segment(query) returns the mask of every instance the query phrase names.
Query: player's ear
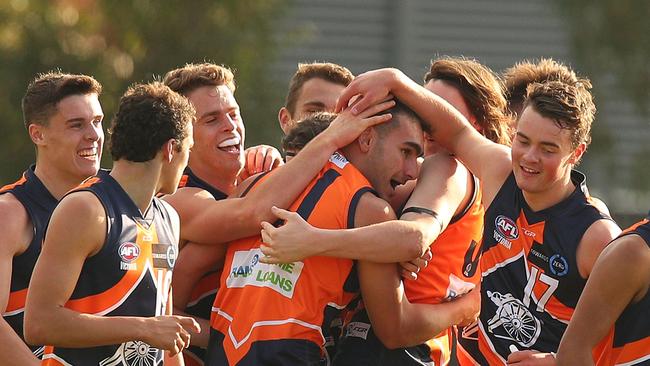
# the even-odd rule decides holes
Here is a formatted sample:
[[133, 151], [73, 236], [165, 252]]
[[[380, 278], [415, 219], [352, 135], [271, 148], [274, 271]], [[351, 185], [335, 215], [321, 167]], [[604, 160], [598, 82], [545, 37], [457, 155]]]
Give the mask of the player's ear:
[[572, 152], [572, 156], [569, 160], [569, 164], [570, 163], [575, 165], [578, 161], [579, 162], [586, 149], [586, 144], [582, 143], [580, 143], [576, 149]]
[[28, 133], [30, 137], [34, 144], [38, 146], [43, 144], [45, 139], [44, 136], [43, 130], [45, 127], [39, 124], [33, 123], [31, 123], [28, 127]]
[[176, 140], [172, 138], [165, 142], [161, 149], [162, 153], [163, 159], [165, 162], [169, 163], [173, 160], [174, 154], [175, 153], [178, 142]]
[[278, 114], [278, 118], [280, 125], [280, 126], [286, 136], [288, 133], [291, 128], [293, 124], [293, 120], [290, 113], [286, 107], [282, 107], [279, 111]]
[[369, 151], [372, 145], [378, 137], [375, 128], [369, 127], [361, 133], [357, 140], [358, 145], [360, 150], [365, 153]]

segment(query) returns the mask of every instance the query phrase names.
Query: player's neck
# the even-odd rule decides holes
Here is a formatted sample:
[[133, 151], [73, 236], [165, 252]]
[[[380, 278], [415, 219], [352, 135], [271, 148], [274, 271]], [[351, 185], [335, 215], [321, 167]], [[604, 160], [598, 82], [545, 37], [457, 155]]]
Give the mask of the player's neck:
[[235, 189], [237, 182], [237, 176], [239, 172], [234, 171], [228, 172], [221, 170], [218, 171], [204, 165], [198, 164], [191, 164], [190, 162], [189, 167], [195, 176], [227, 195], [230, 195]]
[[140, 163], [123, 160], [115, 161], [110, 174], [120, 185], [125, 192], [126, 192], [142, 213], [145, 213], [153, 198], [157, 191], [160, 178], [160, 167], [153, 161]]
[[52, 164], [48, 164], [37, 159], [35, 174], [54, 198], [59, 200], [68, 192], [80, 184], [86, 177], [80, 177], [67, 174]]
[[535, 212], [543, 210], [553, 206], [565, 200], [572, 194], [576, 187], [574, 183], [571, 180], [570, 172], [560, 181], [541, 192], [534, 192], [522, 191], [525, 200], [528, 206]]

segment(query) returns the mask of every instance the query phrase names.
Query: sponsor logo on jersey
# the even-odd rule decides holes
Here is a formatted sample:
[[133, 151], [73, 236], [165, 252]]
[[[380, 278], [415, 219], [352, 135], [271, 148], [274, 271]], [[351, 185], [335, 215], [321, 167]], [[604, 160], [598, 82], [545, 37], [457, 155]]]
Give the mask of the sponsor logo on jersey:
[[330, 157], [330, 161], [338, 167], [342, 169], [349, 163], [347, 159], [344, 156], [337, 152], [336, 152]]
[[367, 323], [359, 322], [351, 322], [346, 328], [346, 336], [351, 337], [361, 338], [366, 340], [371, 326]]
[[227, 288], [242, 288], [246, 286], [267, 287], [275, 291], [288, 298], [292, 298], [296, 284], [301, 274], [304, 264], [303, 262], [298, 262], [279, 264], [278, 265], [261, 263], [258, 259], [263, 256], [261, 249], [258, 248], [247, 251], [239, 251], [235, 252], [230, 273], [226, 281]]
[[152, 245], [152, 251], [153, 267], [167, 269], [171, 270], [174, 266], [177, 256], [177, 250], [175, 246], [170, 244], [165, 244], [157, 243]]
[[561, 277], [567, 274], [569, 270], [569, 266], [567, 261], [564, 257], [559, 254], [555, 254], [549, 258], [549, 266], [551, 273], [557, 276]]
[[519, 232], [516, 224], [513, 220], [508, 217], [503, 215], [498, 215], [495, 221], [495, 229], [493, 235], [495, 240], [503, 245], [507, 248], [510, 249], [512, 245], [511, 240], [516, 240], [519, 236]]
[[124, 242], [119, 246], [118, 250], [118, 254], [121, 260], [120, 265], [120, 270], [137, 270], [137, 265], [136, 261], [140, 255], [140, 247], [136, 243], [130, 242]]

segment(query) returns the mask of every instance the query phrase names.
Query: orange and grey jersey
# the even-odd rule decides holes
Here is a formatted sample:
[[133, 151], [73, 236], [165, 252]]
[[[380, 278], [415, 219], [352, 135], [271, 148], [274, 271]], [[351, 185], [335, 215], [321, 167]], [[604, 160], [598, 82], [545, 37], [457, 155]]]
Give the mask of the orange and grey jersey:
[[[106, 239], [101, 249], [95, 255], [88, 257], [83, 265], [75, 288], [65, 307], [81, 313], [105, 316], [125, 316], [152, 317], [166, 314], [171, 284], [172, 269], [176, 260], [178, 237], [178, 216], [171, 206], [157, 198], [153, 199], [144, 215], [118, 183], [105, 170], [96, 175], [71, 192], [84, 191], [92, 192], [103, 205], [107, 218], [107, 228]], [[141, 341], [136, 340], [114, 345], [78, 349], [46, 346], [42, 365], [163, 365], [163, 352]]]
[[[358, 285], [352, 260], [327, 257], [312, 257], [301, 261], [276, 265], [262, 264], [259, 260], [263, 255], [260, 250], [261, 236], [254, 236], [229, 243], [220, 288], [214, 304], [211, 322], [211, 334], [206, 361], [207, 365], [310, 364], [317, 363], [324, 355], [325, 337], [323, 333], [329, 307], [343, 309], [358, 293]], [[318, 175], [290, 207], [315, 227], [334, 229], [353, 227], [356, 207], [362, 195], [372, 190], [366, 178], [340, 154], [335, 153]]]
[[[192, 290], [188, 304], [184, 310], [186, 314], [205, 319], [210, 319], [211, 310], [219, 284], [219, 277], [222, 269], [219, 269], [205, 274], [199, 281]], [[205, 190], [211, 194], [215, 200], [227, 199], [227, 195], [195, 175], [193, 171], [188, 167], [186, 167], [179, 184], [178, 188], [189, 187], [199, 188]], [[183, 350], [183, 354], [186, 366], [202, 366], [205, 355], [205, 349], [195, 346], [191, 346]]]
[[[633, 304], [628, 305], [621, 314], [615, 323], [613, 331], [613, 337], [610, 341], [609, 347], [603, 352], [598, 360], [597, 365], [609, 366], [610, 365], [650, 365], [650, 292], [649, 290], [641, 300]], [[639, 235], [650, 247], [650, 218], [646, 218], [624, 231], [621, 235]]]
[[[35, 166], [31, 166], [17, 182], [0, 188], [0, 194], [11, 193], [24, 207], [31, 221], [33, 228], [33, 237], [26, 250], [12, 259], [12, 272], [10, 286], [10, 292], [6, 309], [2, 309], [3, 318], [23, 340], [23, 327], [24, 309], [27, 290], [36, 261], [40, 253], [45, 230], [52, 212], [57, 205], [57, 201], [34, 173]], [[38, 347], [30, 347], [39, 356], [42, 350]]]
[[[528, 206], [512, 173], [506, 180], [485, 213], [481, 263], [482, 278], [481, 289], [481, 312], [476, 326], [465, 329], [460, 342], [466, 352], [480, 365], [503, 365], [514, 345], [518, 350], [534, 349], [543, 352], [555, 352], [587, 280], [579, 274], [576, 257], [578, 245], [587, 229], [595, 222], [602, 219], [609, 219], [591, 204], [587, 191], [584, 174], [572, 170], [571, 178], [576, 187], [569, 197], [555, 205], [544, 210], [534, 211]], [[471, 339], [477, 337], [477, 342], [473, 345]]]

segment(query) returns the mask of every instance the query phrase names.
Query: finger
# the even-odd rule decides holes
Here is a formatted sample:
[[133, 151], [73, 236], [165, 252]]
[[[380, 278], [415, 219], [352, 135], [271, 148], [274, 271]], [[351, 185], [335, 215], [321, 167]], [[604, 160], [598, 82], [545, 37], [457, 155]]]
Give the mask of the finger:
[[[264, 231], [269, 237], [270, 238], [273, 234], [274, 230], [276, 230], [276, 228], [271, 223], [264, 221], [261, 223], [262, 231]], [[266, 241], [264, 242], [268, 244], [268, 242]]]
[[401, 271], [401, 276], [403, 279], [410, 280], [416, 280], [417, 278], [417, 274], [415, 273], [402, 268]]
[[372, 101], [370, 97], [367, 95], [361, 95], [358, 99], [354, 101], [352, 105], [349, 107], [352, 114], [356, 116], [363, 112], [364, 111], [369, 107], [372, 105]]
[[264, 229], [262, 229], [260, 233], [261, 235], [262, 242], [266, 244], [271, 244], [272, 239], [268, 232]]
[[183, 331], [187, 331], [188, 330], [197, 333], [199, 333], [201, 330], [199, 323], [193, 318], [191, 317], [179, 316], [178, 319], [180, 324], [183, 329]]
[[360, 118], [364, 118], [372, 116], [388, 109], [392, 108], [396, 104], [394, 100], [389, 100], [372, 106], [368, 108], [361, 113], [359, 115]]
[[362, 127], [367, 128], [373, 126], [390, 121], [392, 118], [392, 114], [388, 113], [385, 114], [377, 115], [369, 118], [363, 119], [364, 126]]
[[271, 150], [265, 155], [262, 167], [263, 171], [268, 171], [272, 169], [275, 161], [276, 157], [273, 150]]
[[265, 148], [259, 148], [256, 153], [255, 158], [255, 172], [261, 172], [264, 166], [265, 156], [267, 153], [267, 149]]
[[356, 84], [353, 82], [345, 88], [339, 97], [336, 104], [335, 111], [337, 113], [339, 113], [348, 107], [350, 100], [359, 93], [356, 90]]
[[535, 352], [527, 350], [523, 351], [518, 351], [510, 353], [507, 360], [509, 363], [516, 362], [520, 362], [526, 359], [531, 356]]
[[273, 164], [271, 168], [272, 169], [276, 168], [280, 166], [284, 165], [284, 160], [283, 160], [281, 155], [279, 155], [273, 160]]
[[246, 152], [246, 168], [248, 172], [252, 175], [254, 172], [254, 161], [256, 152], [254, 148], [249, 148]]
[[283, 209], [273, 206], [271, 209], [272, 213], [278, 218], [282, 220], [287, 220], [297, 215], [297, 213]]
[[432, 253], [430, 249], [427, 249], [427, 250], [423, 255], [421, 258], [426, 261], [429, 261], [433, 259]]
[[173, 357], [178, 354], [181, 350], [178, 345], [179, 341], [176, 337], [174, 340], [173, 346], [168, 350], [170, 359], [172, 357]]
[[408, 271], [416, 273], [420, 272], [419, 271], [419, 267], [411, 262], [405, 262], [401, 263], [402, 268], [403, 268]]

